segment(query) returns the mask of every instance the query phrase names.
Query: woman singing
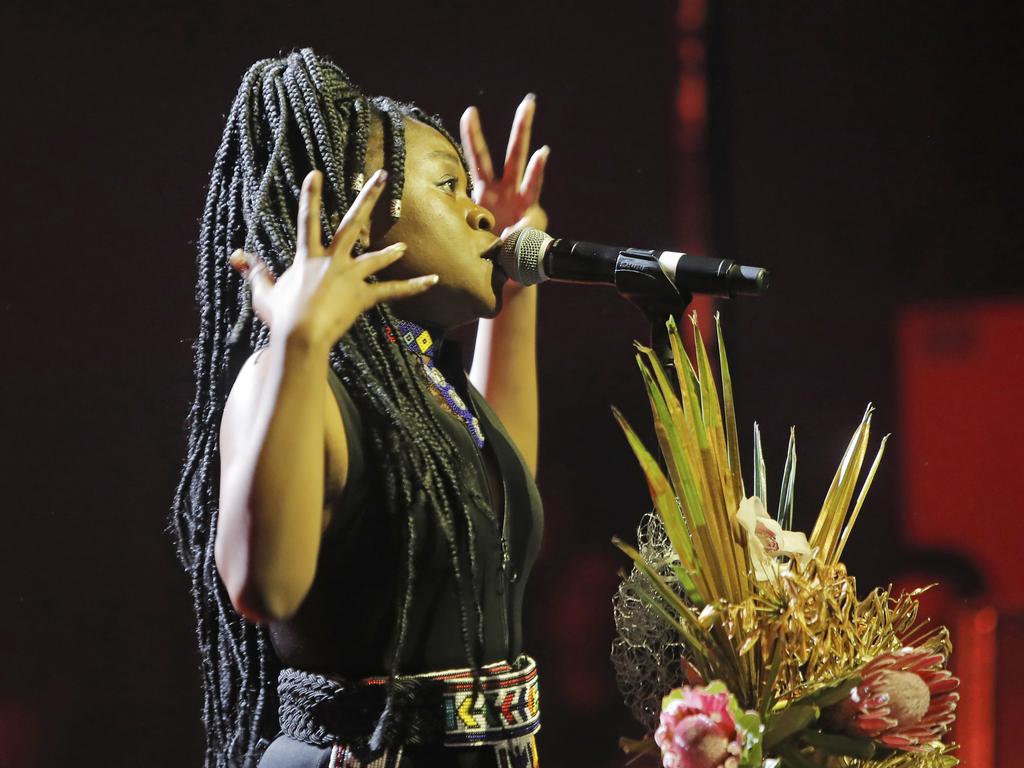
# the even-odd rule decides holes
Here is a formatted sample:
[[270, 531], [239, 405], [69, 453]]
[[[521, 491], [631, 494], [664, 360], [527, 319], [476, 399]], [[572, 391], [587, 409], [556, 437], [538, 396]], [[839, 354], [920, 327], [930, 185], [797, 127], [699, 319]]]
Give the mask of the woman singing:
[[[307, 49], [251, 66], [235, 98], [215, 160], [198, 244], [200, 330], [195, 346], [195, 395], [188, 418], [188, 448], [171, 514], [182, 563], [191, 578], [202, 664], [208, 766], [536, 766], [535, 734], [539, 726], [536, 667], [522, 649], [522, 593], [541, 541], [542, 511], [534, 480], [538, 441], [535, 349], [536, 291], [510, 282], [494, 260], [507, 227], [547, 225], [539, 200], [548, 149], [527, 156], [535, 101], [529, 96], [518, 108], [501, 178], [495, 174], [475, 109], [462, 115], [461, 149], [436, 118], [411, 105], [362, 94], [338, 67]], [[469, 377], [449, 330], [478, 319], [477, 343]]]

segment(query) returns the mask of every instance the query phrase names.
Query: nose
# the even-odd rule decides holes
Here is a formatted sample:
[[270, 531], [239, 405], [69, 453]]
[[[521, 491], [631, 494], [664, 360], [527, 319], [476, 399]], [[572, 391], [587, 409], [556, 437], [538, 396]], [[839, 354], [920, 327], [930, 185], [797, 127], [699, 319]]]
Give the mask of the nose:
[[490, 231], [494, 230], [495, 222], [494, 215], [487, 209], [475, 203], [469, 210], [467, 214], [467, 222], [472, 228]]

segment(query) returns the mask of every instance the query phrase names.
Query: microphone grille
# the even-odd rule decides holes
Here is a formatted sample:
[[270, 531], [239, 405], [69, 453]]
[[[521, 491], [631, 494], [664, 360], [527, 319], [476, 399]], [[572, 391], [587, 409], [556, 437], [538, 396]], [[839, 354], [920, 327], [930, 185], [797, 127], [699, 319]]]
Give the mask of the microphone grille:
[[513, 233], [504, 241], [500, 258], [500, 265], [509, 277], [524, 285], [532, 285], [548, 279], [543, 267], [543, 257], [548, 245], [553, 240], [550, 236], [538, 229], [526, 227]]

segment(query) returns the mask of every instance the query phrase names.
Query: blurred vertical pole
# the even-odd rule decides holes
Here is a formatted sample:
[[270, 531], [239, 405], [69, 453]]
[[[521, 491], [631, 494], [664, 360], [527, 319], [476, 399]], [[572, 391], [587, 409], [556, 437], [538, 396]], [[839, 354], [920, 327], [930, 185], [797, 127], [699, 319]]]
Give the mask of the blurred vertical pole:
[[[708, 247], [708, 201], [709, 195], [707, 145], [708, 103], [707, 93], [705, 24], [706, 20], [706, 0], [680, 0], [676, 14], [676, 33], [678, 78], [675, 98], [676, 196], [676, 237], [684, 251], [698, 255], [710, 255]], [[690, 307], [697, 311], [703, 338], [707, 341], [712, 327], [713, 298], [697, 295]], [[684, 340], [689, 348], [691, 334], [683, 327]]]
[[995, 768], [997, 616], [995, 608], [986, 607], [964, 609], [960, 612], [954, 625], [955, 646], [952, 663], [955, 672], [961, 679], [960, 697], [952, 737], [960, 746], [956, 755], [964, 766], [972, 768]]

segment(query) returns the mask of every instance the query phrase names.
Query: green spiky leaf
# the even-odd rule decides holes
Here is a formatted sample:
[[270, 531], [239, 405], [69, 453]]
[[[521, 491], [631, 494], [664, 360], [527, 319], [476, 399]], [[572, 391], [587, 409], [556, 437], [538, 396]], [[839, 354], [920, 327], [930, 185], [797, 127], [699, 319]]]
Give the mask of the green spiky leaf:
[[795, 427], [791, 428], [786, 460], [784, 467], [781, 486], [777, 520], [782, 527], [787, 530], [793, 530], [795, 480], [797, 461], [795, 441]]

